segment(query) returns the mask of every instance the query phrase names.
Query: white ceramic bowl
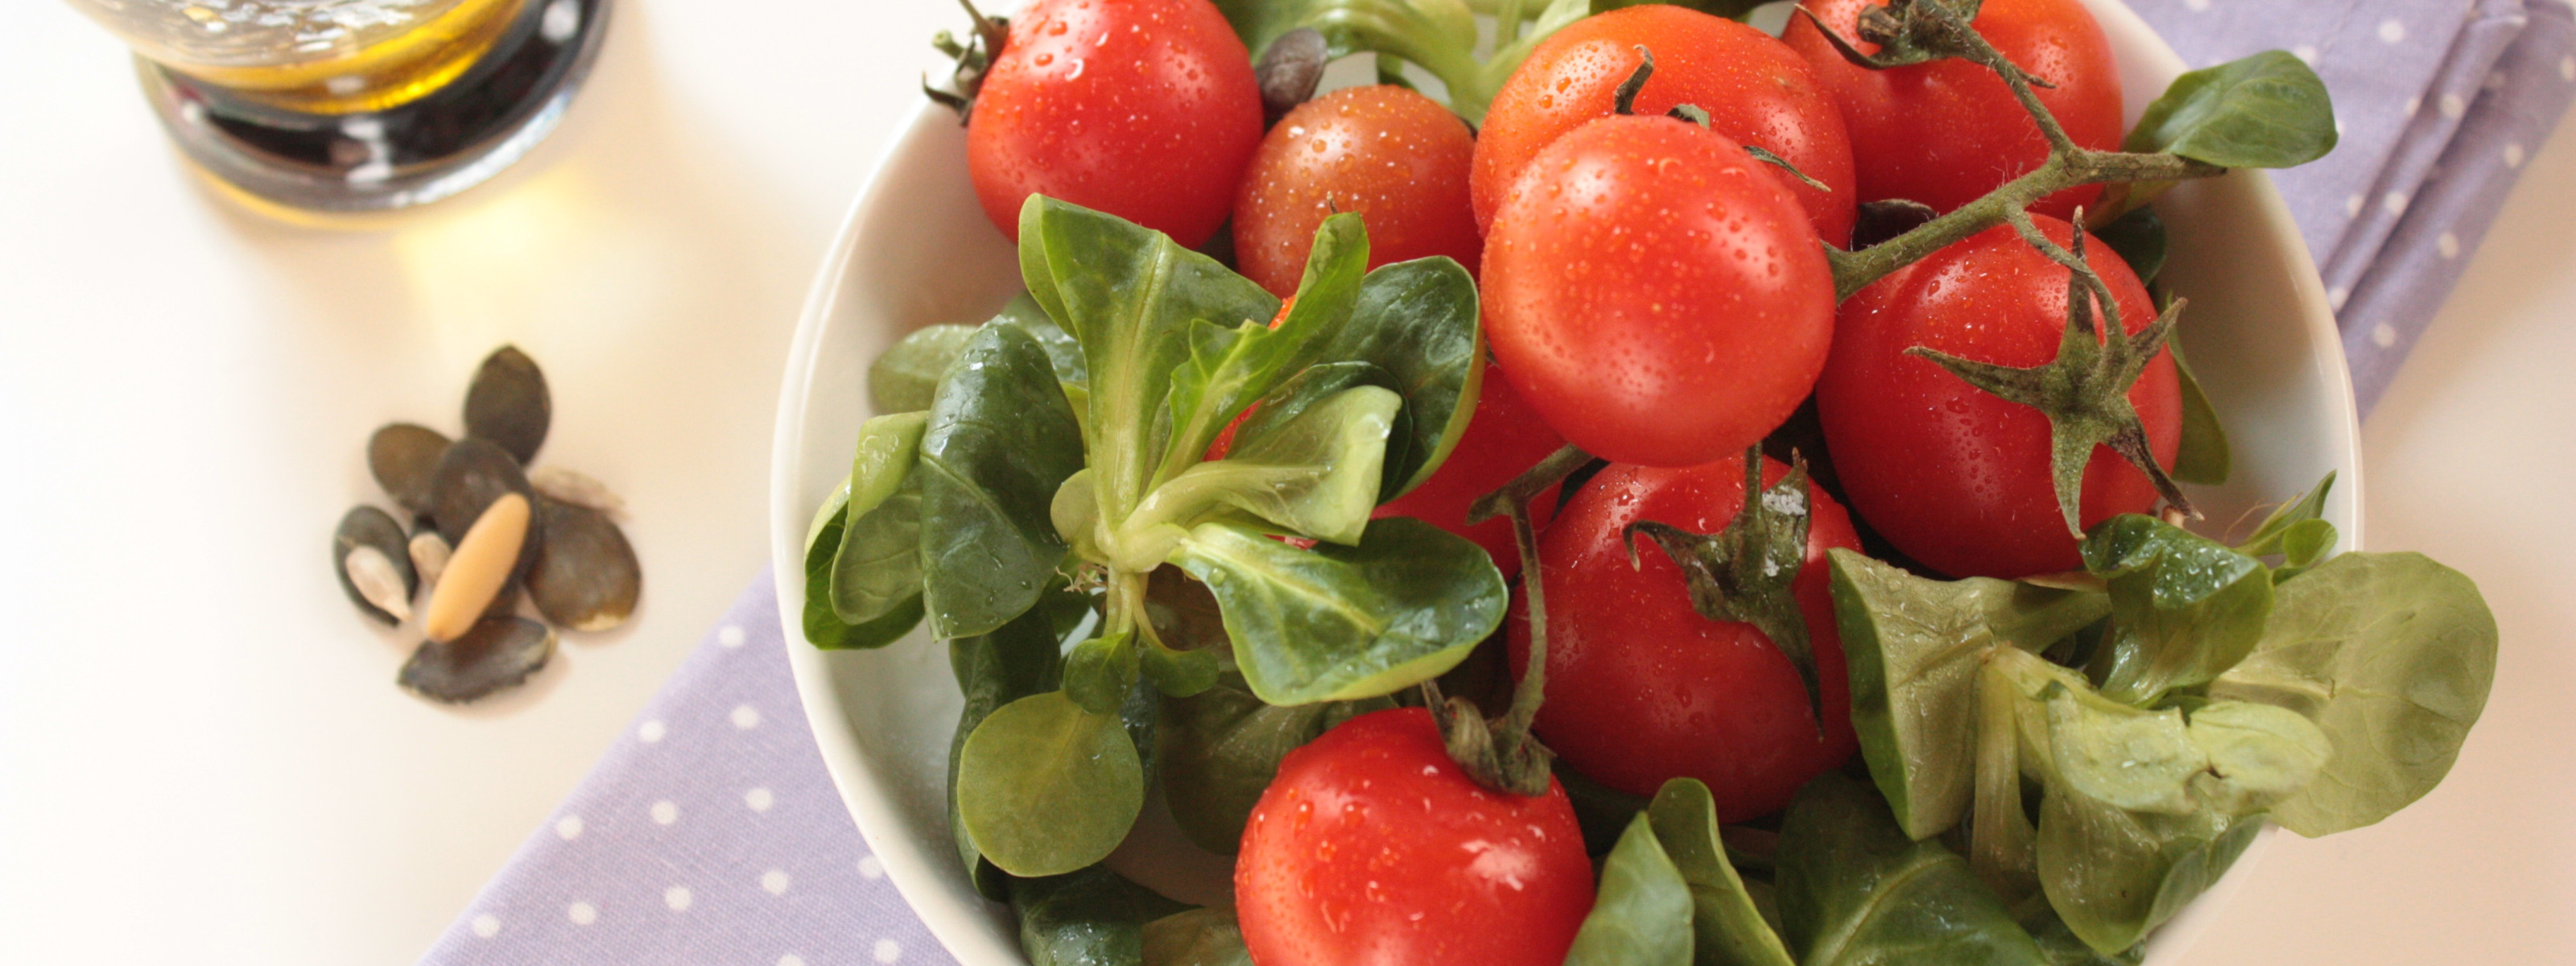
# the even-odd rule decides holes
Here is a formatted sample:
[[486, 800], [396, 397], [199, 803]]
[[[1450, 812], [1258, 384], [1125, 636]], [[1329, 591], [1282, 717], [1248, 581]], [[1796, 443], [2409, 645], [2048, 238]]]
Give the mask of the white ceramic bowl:
[[[778, 590], [795, 678], [825, 763], [864, 837], [900, 891], [959, 962], [969, 966], [1024, 964], [1008, 909], [977, 896], [961, 869], [946, 820], [945, 761], [961, 702], [942, 649], [921, 633], [877, 652], [822, 652], [802, 642], [803, 546], [813, 512], [846, 475], [858, 425], [871, 415], [863, 382], [868, 362], [900, 335], [925, 324], [985, 320], [1020, 288], [1013, 248], [985, 219], [966, 176], [963, 131], [948, 111], [926, 103], [879, 160], [814, 283], [789, 359], [776, 428], [770, 522]], [[2354, 549], [2360, 546], [2358, 432], [2345, 360], [2311, 260], [2279, 196], [2260, 172], [2242, 172], [2178, 188], [2157, 205], [2172, 233], [2167, 279], [2192, 302], [2181, 331], [2204, 385], [2234, 438], [2236, 468], [2228, 485], [2192, 489], [2192, 496], [2218, 527], [2307, 488], [2329, 469], [2340, 472], [2326, 515]], [[2118, 0], [2087, 0], [2111, 38], [2132, 120], [2186, 65]], [[2260, 836], [2230, 876], [2154, 937], [2149, 963], [2172, 963], [2277, 829]]]

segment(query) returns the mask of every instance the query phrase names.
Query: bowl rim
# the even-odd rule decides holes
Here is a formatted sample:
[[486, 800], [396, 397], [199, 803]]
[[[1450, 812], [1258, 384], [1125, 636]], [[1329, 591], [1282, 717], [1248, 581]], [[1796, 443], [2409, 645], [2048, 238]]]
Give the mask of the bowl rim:
[[[813, 516], [800, 493], [807, 454], [803, 448], [821, 346], [860, 242], [860, 230], [896, 189], [888, 173], [930, 125], [955, 124], [948, 110], [924, 99], [878, 151], [810, 285], [784, 368], [773, 431], [769, 523], [775, 588], [791, 671], [823, 764], [860, 834], [909, 908], [957, 961], [971, 966], [1025, 961], [1016, 943], [1000, 944], [980, 920], [991, 911], [960, 908], [929, 892], [933, 863], [951, 856], [926, 857], [876, 831], [903, 821], [889, 791], [865, 764], [820, 651], [805, 642], [802, 627], [804, 542]], [[2247, 180], [2254, 216], [2297, 268], [2289, 273], [2301, 323], [2317, 349], [2310, 361], [2319, 367], [2337, 422], [2323, 442], [2351, 470], [2337, 481], [2340, 514], [2333, 514], [2350, 550], [2361, 550], [2363, 481], [2359, 424], [2342, 342], [2313, 259], [2282, 197], [2264, 171], [2238, 171], [2228, 177]], [[2149, 938], [2148, 966], [2172, 962], [2204, 932], [2282, 829], [2268, 823], [2220, 880]], [[2123, 66], [2177, 75], [2190, 68], [2165, 40], [2119, 0], [2082, 0], [2115, 44], [2125, 35], [2150, 62]]]
[[930, 124], [956, 124], [950, 110], [924, 98], [876, 153], [860, 190], [844, 216], [808, 290], [787, 359], [774, 426], [770, 478], [771, 566], [783, 637], [795, 686], [827, 774], [872, 857], [878, 859], [905, 905], [957, 961], [964, 964], [1013, 963], [1026, 957], [1016, 946], [1002, 947], [959, 910], [926, 893], [924, 884], [931, 881], [930, 861], [909, 848], [892, 847], [878, 830], [900, 821], [890, 793], [867, 767], [830, 682], [822, 651], [806, 640], [801, 623], [804, 602], [804, 543], [814, 514], [799, 495], [805, 429], [821, 345], [860, 240], [860, 229], [895, 188], [889, 173]]

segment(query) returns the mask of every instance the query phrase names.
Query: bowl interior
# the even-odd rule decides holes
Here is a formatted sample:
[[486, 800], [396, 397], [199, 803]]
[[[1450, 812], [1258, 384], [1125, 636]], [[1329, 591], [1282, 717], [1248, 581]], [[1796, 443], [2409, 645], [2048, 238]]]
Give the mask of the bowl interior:
[[[772, 470], [772, 554], [795, 678], [825, 762], [859, 828], [904, 896], [961, 964], [991, 966], [1024, 962], [1007, 909], [978, 897], [963, 875], [948, 828], [945, 800], [946, 757], [961, 703], [943, 649], [921, 634], [876, 652], [822, 652], [802, 642], [803, 546], [813, 512], [846, 475], [859, 424], [871, 415], [864, 380], [869, 361], [900, 335], [926, 324], [986, 319], [1020, 288], [1013, 249], [987, 222], [966, 177], [963, 131], [948, 111], [925, 104], [880, 159], [813, 285], [783, 383]], [[2191, 488], [2212, 533], [2238, 525], [2257, 509], [2304, 490], [2330, 469], [2341, 475], [2325, 516], [2359, 547], [2358, 433], [2344, 360], [2315, 270], [2285, 207], [2260, 172], [2240, 172], [2179, 188], [2158, 204], [2173, 234], [2167, 277], [2192, 302], [2180, 334], [2234, 441], [2235, 468], [2227, 485]], [[2178, 57], [2116, 0], [2088, 0], [2113, 42], [2133, 118], [2184, 67]], [[2154, 939], [2149, 962], [2170, 962], [2241, 875], [2233, 874]]]

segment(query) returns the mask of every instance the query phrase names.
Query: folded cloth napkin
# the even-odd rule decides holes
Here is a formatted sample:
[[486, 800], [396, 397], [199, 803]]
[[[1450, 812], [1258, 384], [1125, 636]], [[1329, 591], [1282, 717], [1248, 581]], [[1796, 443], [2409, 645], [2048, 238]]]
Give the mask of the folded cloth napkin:
[[[785, 662], [786, 641], [770, 576], [760, 577], [557, 813], [541, 826], [422, 960], [427, 965], [724, 963], [769, 966], [953, 962], [882, 876], [824, 772]], [[2132, 0], [2132, 5], [2196, 67], [2285, 47], [2314, 65], [2333, 93], [2345, 132], [2339, 149], [2322, 162], [2275, 176], [2330, 286], [2364, 407], [2375, 399], [2452, 287], [2520, 168], [2576, 96], [2576, 20], [2563, 0]]]
[[2286, 49], [2310, 63], [2332, 93], [2342, 137], [2337, 149], [2319, 162], [2273, 175], [2317, 262], [2341, 328], [2360, 406], [2367, 413], [2452, 288], [2530, 152], [2551, 132], [2576, 94], [2576, 22], [2564, 0], [2132, 0], [2131, 6], [2195, 67], [2211, 66], [2265, 49]]

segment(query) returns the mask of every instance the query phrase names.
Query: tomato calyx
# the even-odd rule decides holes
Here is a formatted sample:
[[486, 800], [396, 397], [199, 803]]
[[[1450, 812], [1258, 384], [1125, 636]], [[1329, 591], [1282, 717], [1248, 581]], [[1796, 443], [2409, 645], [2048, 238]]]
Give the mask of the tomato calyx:
[[[2039, 410], [2051, 423], [2051, 479], [2068, 531], [2081, 540], [2084, 533], [2079, 516], [2084, 471], [2095, 446], [2106, 445], [2145, 474], [2169, 506], [2196, 520], [2199, 514], [2152, 455], [2142, 422], [2127, 394], [2166, 341], [2186, 302], [2178, 297], [2148, 327], [2127, 335], [2109, 288], [2084, 260], [2084, 232], [2074, 232], [2072, 251], [2049, 240], [2026, 214], [2016, 213], [2011, 222], [2024, 241], [2069, 270], [2066, 325], [2056, 359], [2039, 367], [2017, 368], [1966, 359], [1917, 345], [1905, 352], [1932, 361], [1982, 392]], [[2097, 299], [2104, 319], [2099, 336], [2092, 315]]]
[[973, 106], [986, 74], [1005, 48], [1008, 38], [1008, 18], [984, 16], [969, 0], [958, 0], [973, 21], [973, 30], [962, 45], [949, 31], [939, 31], [933, 36], [932, 45], [956, 62], [947, 91], [932, 87], [924, 75], [922, 90], [932, 100], [955, 111], [962, 127], [971, 120]]
[[[1892, 0], [1887, 6], [1866, 8], [1857, 16], [1857, 38], [1881, 48], [1876, 55], [1865, 54], [1802, 5], [1795, 12], [1807, 17], [1836, 52], [1853, 65], [1872, 70], [1884, 70], [1952, 58], [1975, 59], [1972, 23], [1982, 5], [1982, 0]], [[2015, 67], [2006, 76], [2016, 75], [2036, 87], [2050, 88], [2055, 85]], [[1939, 6], [1939, 11], [1927, 12], [1923, 8]]]
[[1531, 662], [1515, 686], [1511, 706], [1502, 718], [1488, 720], [1471, 700], [1444, 696], [1434, 680], [1420, 685], [1449, 755], [1475, 782], [1491, 790], [1524, 796], [1541, 796], [1549, 790], [1554, 756], [1531, 731], [1545, 691], [1546, 617], [1536, 537], [1528, 507], [1532, 499], [1596, 460], [1578, 447], [1568, 444], [1497, 490], [1476, 500], [1466, 519], [1470, 526], [1501, 516], [1510, 516], [1521, 563], [1529, 617]]
[[1695, 611], [1708, 620], [1749, 623], [1762, 632], [1798, 671], [1820, 732], [1826, 718], [1822, 690], [1808, 628], [1792, 588], [1806, 556], [1812, 512], [1807, 463], [1793, 451], [1790, 471], [1769, 489], [1762, 486], [1763, 460], [1758, 443], [1745, 452], [1745, 498], [1735, 518], [1715, 534], [1697, 534], [1665, 523], [1642, 520], [1629, 524], [1622, 532], [1632, 567], [1643, 566], [1635, 539], [1642, 533], [1681, 568]]

